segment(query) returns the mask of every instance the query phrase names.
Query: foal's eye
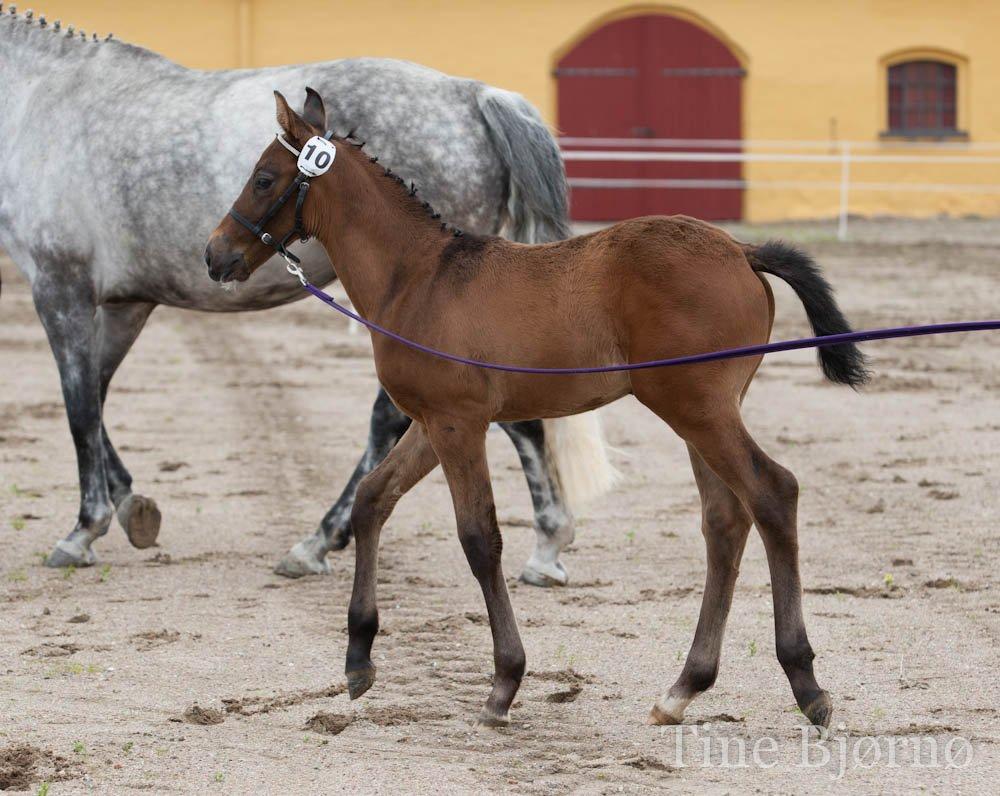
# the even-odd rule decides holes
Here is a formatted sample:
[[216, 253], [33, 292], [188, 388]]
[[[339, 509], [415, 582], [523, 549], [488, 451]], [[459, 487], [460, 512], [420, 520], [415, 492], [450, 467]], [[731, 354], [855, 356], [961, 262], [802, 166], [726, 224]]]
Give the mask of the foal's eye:
[[267, 176], [261, 175], [256, 177], [254, 185], [255, 189], [262, 191], [267, 190], [273, 185], [273, 179]]

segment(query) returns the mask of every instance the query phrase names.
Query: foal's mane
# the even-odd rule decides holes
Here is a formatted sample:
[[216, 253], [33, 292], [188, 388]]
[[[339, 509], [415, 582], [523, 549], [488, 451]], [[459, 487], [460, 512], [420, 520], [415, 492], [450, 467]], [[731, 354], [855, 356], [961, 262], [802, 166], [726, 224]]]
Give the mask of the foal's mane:
[[52, 35], [52, 40], [63, 40], [84, 43], [111, 43], [115, 46], [125, 48], [133, 54], [164, 59], [152, 51], [137, 45], [126, 43], [114, 38], [114, 34], [109, 32], [103, 37], [98, 37], [97, 33], [92, 32], [89, 39], [85, 30], [77, 30], [74, 25], [68, 25], [64, 28], [60, 19], [50, 23], [43, 13], [36, 18], [33, 11], [29, 9], [22, 14], [18, 14], [16, 4], [10, 4], [4, 12], [4, 3], [0, 0], [0, 20], [6, 20], [12, 23], [19, 22], [32, 27], [39, 31], [45, 31]]
[[429, 202], [418, 198], [418, 189], [415, 183], [411, 181], [408, 186], [405, 179], [388, 168], [378, 165], [379, 156], [366, 156], [362, 151], [366, 142], [356, 138], [354, 128], [345, 135], [334, 137], [351, 147], [367, 160], [367, 167], [376, 169], [381, 172], [381, 176], [394, 182], [398, 191], [398, 197], [402, 199], [401, 207], [406, 211], [427, 217], [436, 222], [440, 220], [440, 231], [448, 231], [455, 237], [461, 237], [465, 234], [460, 228], [441, 220], [440, 213], [436, 212]]

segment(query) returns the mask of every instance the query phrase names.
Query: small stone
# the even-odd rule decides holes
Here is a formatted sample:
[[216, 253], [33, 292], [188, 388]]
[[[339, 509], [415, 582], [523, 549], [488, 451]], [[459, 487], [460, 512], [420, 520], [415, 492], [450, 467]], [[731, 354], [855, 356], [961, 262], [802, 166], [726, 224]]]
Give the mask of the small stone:
[[877, 514], [884, 513], [885, 509], [885, 504], [884, 500], [880, 498], [873, 505], [866, 509], [866, 514]]

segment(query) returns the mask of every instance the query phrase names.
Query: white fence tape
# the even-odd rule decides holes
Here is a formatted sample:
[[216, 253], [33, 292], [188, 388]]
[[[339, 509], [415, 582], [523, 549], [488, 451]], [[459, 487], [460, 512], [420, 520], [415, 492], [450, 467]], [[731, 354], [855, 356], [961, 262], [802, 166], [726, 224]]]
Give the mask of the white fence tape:
[[[572, 177], [568, 180], [571, 187], [586, 188], [683, 189], [756, 189], [775, 190], [804, 189], [837, 190], [839, 194], [838, 237], [846, 240], [848, 228], [849, 200], [851, 191], [915, 192], [1000, 194], [1000, 183], [934, 183], [851, 181], [851, 164], [933, 164], [955, 166], [1000, 164], [1000, 155], [952, 154], [906, 154], [907, 150], [939, 150], [953, 152], [1000, 152], [1000, 142], [895, 142], [805, 141], [707, 139], [645, 139], [564, 137], [559, 139], [564, 160], [568, 162], [727, 162], [754, 163], [817, 163], [840, 164], [840, 179], [836, 181], [799, 180], [777, 180]], [[637, 150], [653, 148], [698, 149], [741, 149], [736, 152], [706, 151], [665, 152], [624, 151], [615, 147]], [[898, 154], [858, 154], [856, 150], [895, 150]], [[778, 150], [801, 150], [794, 152], [780, 151], [758, 152], [745, 151], [753, 149]], [[573, 146], [606, 147], [602, 149], [564, 149]]]

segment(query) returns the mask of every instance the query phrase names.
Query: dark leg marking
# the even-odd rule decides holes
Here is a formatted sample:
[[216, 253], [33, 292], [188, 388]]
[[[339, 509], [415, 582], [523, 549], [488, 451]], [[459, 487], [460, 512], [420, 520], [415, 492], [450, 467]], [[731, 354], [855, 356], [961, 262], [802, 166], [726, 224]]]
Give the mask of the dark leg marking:
[[741, 558], [752, 521], [749, 514], [726, 484], [708, 467], [694, 448], [689, 445], [689, 454], [702, 502], [702, 532], [707, 546], [708, 568], [700, 615], [693, 642], [680, 675], [667, 694], [654, 705], [650, 717], [651, 724], [680, 724], [687, 706], [698, 694], [708, 689], [714, 684], [718, 671], [726, 622], [730, 609]]
[[832, 711], [832, 703], [828, 694], [817, 684], [812, 665], [814, 655], [808, 639], [803, 617], [798, 557], [797, 520], [798, 484], [793, 474], [769, 458], [750, 436], [738, 416], [719, 420], [718, 425], [704, 426], [690, 436], [690, 441], [713, 471], [731, 488], [752, 516], [764, 543], [771, 577], [777, 656], [787, 676], [799, 708], [817, 726], [828, 726]]
[[377, 468], [362, 480], [352, 512], [352, 523], [356, 539], [355, 548], [356, 561], [354, 581], [348, 616], [349, 640], [345, 667], [350, 698], [354, 699], [362, 695], [375, 681], [375, 668], [370, 659], [371, 648], [378, 629], [377, 590], [378, 549], [381, 530], [399, 499], [437, 465], [437, 459], [422, 425], [412, 424], [399, 443]]
[[96, 307], [93, 288], [84, 268], [60, 264], [49, 271], [40, 267], [32, 287], [35, 306], [46, 333], [58, 367], [71, 432], [76, 450], [81, 497], [78, 520], [72, 532], [58, 543], [45, 562], [50, 566], [90, 566], [97, 560], [90, 547], [95, 539], [106, 533], [111, 520], [110, 496], [105, 471], [104, 447], [101, 428], [100, 387], [97, 360]]
[[525, 655], [501, 566], [502, 539], [497, 522], [485, 448], [485, 428], [456, 423], [447, 434], [441, 427], [429, 429], [431, 440], [446, 476], [453, 499], [459, 537], [471, 569], [482, 589], [489, 617], [493, 640], [495, 673], [493, 688], [480, 716], [479, 722], [490, 727], [508, 724], [510, 706], [519, 688], [525, 669]]

